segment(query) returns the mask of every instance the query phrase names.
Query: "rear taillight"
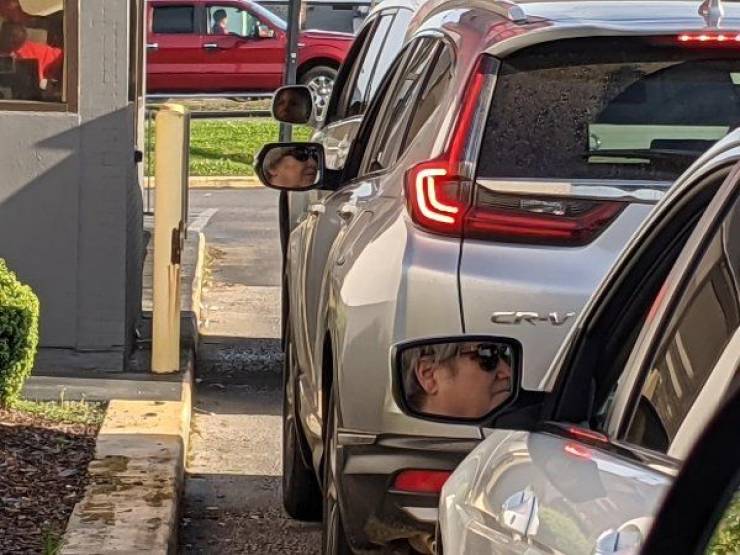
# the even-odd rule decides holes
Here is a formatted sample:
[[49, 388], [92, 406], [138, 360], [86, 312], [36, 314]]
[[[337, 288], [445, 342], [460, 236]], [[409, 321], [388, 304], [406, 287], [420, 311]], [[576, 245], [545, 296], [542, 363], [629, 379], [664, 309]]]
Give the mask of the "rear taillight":
[[442, 235], [509, 242], [571, 246], [588, 244], [617, 217], [626, 204], [619, 202], [600, 202], [565, 199], [536, 198], [519, 195], [506, 195], [492, 192], [480, 187], [473, 195], [474, 169], [480, 146], [481, 130], [474, 127], [484, 124], [490, 103], [496, 64], [492, 57], [482, 56], [468, 83], [462, 106], [445, 154], [411, 168], [406, 177], [406, 191], [408, 210], [413, 221], [423, 229]]
[[677, 40], [681, 44], [704, 45], [710, 46], [713, 45], [740, 45], [740, 33], [727, 31], [729, 32], [710, 32], [688, 33], [678, 35]]
[[610, 224], [623, 209], [625, 204], [621, 202], [608, 202], [553, 198], [538, 198], [515, 195], [498, 194], [481, 188], [473, 205], [467, 214], [464, 224], [465, 237], [477, 239], [568, 246], [578, 246], [590, 243]]
[[451, 474], [451, 471], [426, 470], [403, 470], [395, 478], [393, 488], [394, 490], [409, 493], [427, 493], [429, 494], [440, 493], [445, 483]]

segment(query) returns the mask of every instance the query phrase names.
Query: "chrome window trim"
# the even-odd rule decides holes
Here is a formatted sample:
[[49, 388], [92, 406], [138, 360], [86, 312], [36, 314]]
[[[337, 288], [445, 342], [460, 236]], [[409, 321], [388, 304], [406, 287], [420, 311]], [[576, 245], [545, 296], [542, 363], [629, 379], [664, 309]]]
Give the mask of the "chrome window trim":
[[475, 183], [487, 190], [505, 194], [525, 195], [536, 195], [560, 197], [572, 197], [603, 200], [621, 201], [645, 204], [654, 204], [658, 202], [672, 185], [672, 181], [620, 180], [592, 180], [588, 179], [576, 180], [522, 179], [500, 179], [478, 178]]

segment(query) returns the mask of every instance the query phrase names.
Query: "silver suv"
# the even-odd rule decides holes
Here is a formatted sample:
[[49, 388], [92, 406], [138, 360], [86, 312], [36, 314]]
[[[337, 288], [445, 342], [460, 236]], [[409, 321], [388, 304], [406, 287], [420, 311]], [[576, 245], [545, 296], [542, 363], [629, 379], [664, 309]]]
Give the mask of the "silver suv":
[[[709, 147], [740, 122], [738, 40], [740, 25], [740, 6], [679, 1], [514, 2], [493, 0], [462, 5], [455, 0], [433, 1], [418, 8], [405, 42], [368, 109], [341, 171], [324, 163], [332, 155], [319, 144], [266, 145], [257, 163], [264, 183], [283, 190], [312, 190], [313, 197], [288, 241], [286, 271], [289, 312], [286, 341], [284, 475], [286, 508], [299, 518], [318, 517], [323, 505], [325, 552], [338, 553], [408, 542], [420, 552], [430, 549], [440, 481], [483, 438], [482, 428], [507, 417], [513, 398], [538, 406], [546, 372], [571, 323], [637, 227], [676, 178]], [[393, 353], [402, 345], [422, 338], [463, 336], [471, 340], [453, 353], [421, 353], [408, 384], [415, 396], [444, 402], [422, 405], [393, 394]], [[523, 354], [521, 361], [483, 345], [478, 336], [497, 337]], [[463, 358], [475, 366], [450, 365], [442, 374], [430, 363]], [[509, 399], [485, 402], [503, 383], [509, 383]]]

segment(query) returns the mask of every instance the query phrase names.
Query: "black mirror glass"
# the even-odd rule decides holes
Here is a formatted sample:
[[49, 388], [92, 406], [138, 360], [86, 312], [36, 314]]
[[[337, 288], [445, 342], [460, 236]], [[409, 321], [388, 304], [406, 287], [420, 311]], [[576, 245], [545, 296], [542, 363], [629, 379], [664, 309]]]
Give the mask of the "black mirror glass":
[[257, 174], [264, 185], [281, 190], [296, 191], [309, 190], [320, 184], [323, 178], [324, 164], [323, 148], [320, 144], [306, 143], [277, 143], [265, 145], [259, 155], [256, 166]]
[[403, 406], [414, 415], [449, 420], [479, 420], [491, 415], [514, 400], [517, 391], [519, 347], [507, 341], [482, 338], [464, 338], [457, 340], [409, 344], [398, 349], [396, 360]]
[[302, 125], [310, 122], [313, 114], [313, 100], [311, 92], [308, 87], [301, 85], [282, 87], [273, 96], [272, 112], [275, 119], [283, 123], [296, 124]]

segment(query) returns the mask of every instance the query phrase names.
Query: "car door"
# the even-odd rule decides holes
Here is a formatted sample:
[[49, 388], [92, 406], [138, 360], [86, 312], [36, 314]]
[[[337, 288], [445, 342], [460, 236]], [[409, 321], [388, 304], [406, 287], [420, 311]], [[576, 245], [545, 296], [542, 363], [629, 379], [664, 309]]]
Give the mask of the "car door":
[[[651, 287], [653, 301], [636, 312], [637, 317], [622, 323], [638, 330], [640, 336], [625, 344], [621, 350], [632, 353], [618, 376], [608, 373], [610, 388], [589, 401], [591, 416], [581, 420], [560, 417], [573, 409], [555, 411], [553, 421], [534, 433], [493, 430], [487, 443], [493, 446], [473, 457], [467, 476], [478, 485], [471, 493], [467, 521], [450, 523], [464, 538], [462, 543], [448, 538], [448, 546], [462, 546], [460, 553], [588, 553], [636, 553], [647, 535], [660, 502], [686, 456], [711, 417], [729, 394], [738, 387], [740, 356], [740, 206], [738, 182], [740, 174], [736, 171], [727, 181], [699, 224], [692, 223], [696, 218], [676, 218], [655, 235], [694, 233], [669, 261], [672, 268], [659, 287]], [[663, 262], [653, 249], [661, 245], [646, 245], [642, 255], [657, 276], [665, 275]], [[709, 191], [727, 175], [727, 167], [695, 184]], [[599, 340], [591, 340], [590, 351], [609, 352], [610, 336], [601, 335]], [[571, 387], [568, 381], [584, 379], [570, 368], [563, 389]], [[599, 380], [585, 380], [596, 391], [603, 387]], [[614, 321], [607, 305], [599, 317]], [[485, 468], [481, 476], [471, 477], [472, 469]], [[596, 377], [603, 369], [595, 365], [590, 372]], [[693, 209], [699, 215], [705, 203]], [[568, 399], [556, 390], [553, 395]]]
[[199, 6], [193, 2], [172, 1], [174, 2], [148, 2], [147, 75], [148, 92], [175, 92], [204, 90], [206, 84], [202, 78], [201, 38], [197, 23]]
[[[202, 41], [202, 49], [207, 62], [205, 74], [213, 81], [213, 87], [223, 91], [244, 91], [263, 92], [276, 90], [282, 84], [285, 56], [285, 35], [283, 30], [273, 24], [272, 20], [259, 15], [256, 7], [242, 2], [225, 0], [206, 4]], [[216, 17], [226, 16], [226, 28], [222, 31], [216, 23]], [[260, 28], [270, 30], [260, 34]]]
[[[320, 420], [323, 400], [321, 396], [323, 343], [325, 330], [323, 303], [329, 269], [327, 262], [331, 250], [336, 247], [353, 222], [370, 209], [381, 188], [382, 172], [368, 172], [362, 169], [357, 177], [346, 176], [348, 183], [322, 199], [311, 202], [308, 207], [308, 215], [296, 231], [301, 235], [302, 252], [291, 251], [291, 255], [298, 255], [297, 266], [291, 266], [292, 279], [291, 288], [297, 293], [291, 297], [293, 336], [302, 373], [299, 382], [299, 394], [307, 409], [306, 414]], [[397, 126], [408, 126], [417, 97], [424, 84], [440, 48], [439, 42], [433, 39], [423, 38], [411, 44], [398, 59], [384, 89], [373, 102], [378, 104], [379, 111], [372, 125], [367, 125], [358, 139], [363, 144], [382, 146], [376, 137], [384, 135], [392, 118]], [[393, 151], [384, 148], [385, 159], [390, 166], [401, 153], [400, 142]], [[362, 149], [356, 149], [354, 154], [360, 158], [369, 154]]]

